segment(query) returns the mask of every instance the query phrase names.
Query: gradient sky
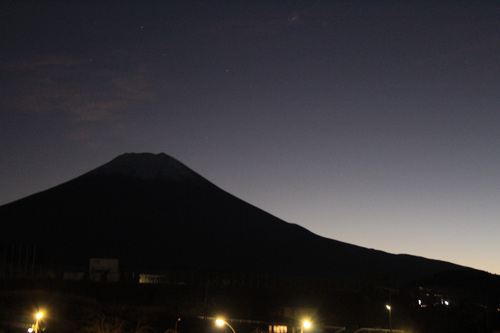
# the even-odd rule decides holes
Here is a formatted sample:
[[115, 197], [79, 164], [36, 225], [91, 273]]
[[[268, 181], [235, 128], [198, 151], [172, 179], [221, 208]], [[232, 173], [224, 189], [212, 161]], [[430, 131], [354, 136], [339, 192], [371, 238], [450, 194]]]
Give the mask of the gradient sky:
[[30, 2], [11, 1], [0, 5], [0, 204], [5, 204], [72, 179], [126, 152], [166, 152], [226, 191], [286, 221], [301, 225], [319, 235], [370, 248], [440, 259], [500, 274], [500, 2], [492, 1], [233, 1], [74, 1]]

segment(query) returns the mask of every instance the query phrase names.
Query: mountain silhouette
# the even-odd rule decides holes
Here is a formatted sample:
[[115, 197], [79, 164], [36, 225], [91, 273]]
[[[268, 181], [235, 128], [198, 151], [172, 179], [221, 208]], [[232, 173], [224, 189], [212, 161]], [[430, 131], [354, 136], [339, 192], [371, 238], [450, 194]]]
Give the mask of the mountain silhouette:
[[337, 281], [350, 281], [376, 277], [381, 277], [398, 282], [411, 280], [450, 270], [467, 269], [456, 264], [409, 255], [397, 255], [353, 245], [319, 236], [298, 225], [289, 223], [243, 201], [219, 188], [167, 154], [129, 153], [117, 157], [108, 163], [68, 182], [0, 207], [0, 242], [8, 246], [36, 246], [37, 261], [68, 266], [86, 266], [91, 258], [117, 258], [121, 268], [142, 271], [161, 271], [175, 269], [203, 271], [233, 271], [264, 274], [278, 274], [327, 278]]

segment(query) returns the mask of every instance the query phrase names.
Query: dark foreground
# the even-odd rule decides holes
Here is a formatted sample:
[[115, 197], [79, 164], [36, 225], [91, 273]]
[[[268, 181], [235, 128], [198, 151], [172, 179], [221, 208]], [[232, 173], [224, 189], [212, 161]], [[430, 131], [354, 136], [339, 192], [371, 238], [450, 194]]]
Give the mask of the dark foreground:
[[[24, 332], [35, 323], [35, 313], [42, 310], [44, 314], [39, 327], [46, 332], [91, 332], [102, 333], [141, 332], [162, 333], [170, 330], [182, 333], [201, 332], [231, 332], [228, 326], [218, 328], [213, 321], [222, 315], [237, 333], [254, 332], [286, 332], [301, 332], [301, 323], [306, 318], [313, 323], [308, 332], [336, 332], [344, 328], [344, 332], [353, 332], [365, 327], [403, 330], [407, 332], [494, 332], [500, 330], [500, 292], [498, 276], [474, 273], [475, 276], [440, 276], [404, 286], [390, 287], [376, 284], [322, 288], [289, 286], [274, 287], [258, 286], [242, 286], [220, 283], [201, 286], [175, 284], [141, 284], [134, 282], [121, 282], [65, 281], [45, 279], [0, 279], [0, 332]], [[391, 304], [391, 312], [385, 307]]]

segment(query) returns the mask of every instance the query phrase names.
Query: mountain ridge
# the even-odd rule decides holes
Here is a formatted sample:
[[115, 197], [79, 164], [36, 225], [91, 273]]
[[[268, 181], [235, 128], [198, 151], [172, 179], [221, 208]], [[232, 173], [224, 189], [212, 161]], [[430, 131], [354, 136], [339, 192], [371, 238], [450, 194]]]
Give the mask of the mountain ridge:
[[118, 258], [122, 268], [155, 271], [180, 267], [190, 270], [202, 270], [221, 269], [239, 271], [316, 276], [347, 281], [373, 275], [399, 281], [437, 273], [451, 269], [470, 269], [456, 264], [404, 254], [397, 255], [374, 249], [370, 249], [317, 235], [299, 225], [284, 221], [222, 190], [175, 159], [165, 154], [127, 153], [68, 182], [0, 207], [0, 217], [3, 222], [0, 243], [39, 244], [40, 260], [67, 265], [85, 265], [91, 257], [105, 257]]

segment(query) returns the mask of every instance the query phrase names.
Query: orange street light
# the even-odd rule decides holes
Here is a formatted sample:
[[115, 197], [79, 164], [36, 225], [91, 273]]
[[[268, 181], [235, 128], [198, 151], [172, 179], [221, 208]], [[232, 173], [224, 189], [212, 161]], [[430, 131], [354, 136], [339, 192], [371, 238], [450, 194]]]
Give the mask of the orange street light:
[[392, 333], [392, 307], [390, 305], [386, 305], [386, 307], [389, 312], [389, 324], [390, 332]]
[[305, 332], [304, 331], [304, 329], [309, 329], [311, 326], [311, 322], [307, 320], [306, 319], [303, 323], [303, 325], [301, 327], [301, 333]]
[[231, 329], [233, 333], [236, 333], [233, 327], [228, 323], [224, 320], [220, 318], [218, 318], [217, 320], [216, 318], [216, 323], [218, 326], [222, 326], [226, 325]]
[[43, 314], [44, 313], [40, 312], [36, 314], [36, 320], [35, 329], [35, 333], [38, 333], [39, 324], [39, 320], [42, 318]]

